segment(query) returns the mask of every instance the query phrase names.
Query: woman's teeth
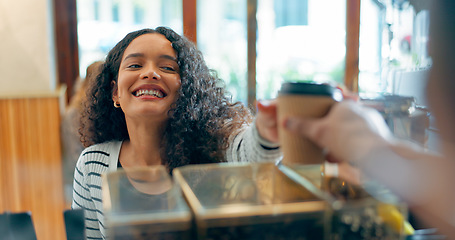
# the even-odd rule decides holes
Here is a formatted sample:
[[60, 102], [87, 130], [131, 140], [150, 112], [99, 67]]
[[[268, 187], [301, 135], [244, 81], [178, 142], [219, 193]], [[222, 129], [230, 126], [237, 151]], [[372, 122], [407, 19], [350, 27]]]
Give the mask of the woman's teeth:
[[163, 93], [161, 91], [155, 90], [150, 90], [142, 89], [137, 91], [133, 94], [137, 97], [145, 95], [154, 96], [158, 98], [162, 98], [163, 97]]

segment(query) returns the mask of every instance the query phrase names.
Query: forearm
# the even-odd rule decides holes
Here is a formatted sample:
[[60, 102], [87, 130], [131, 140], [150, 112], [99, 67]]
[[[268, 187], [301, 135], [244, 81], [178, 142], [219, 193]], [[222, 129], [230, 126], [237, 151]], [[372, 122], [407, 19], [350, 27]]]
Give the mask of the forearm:
[[261, 137], [258, 132], [255, 123], [245, 127], [245, 129], [233, 137], [226, 154], [227, 160], [229, 162], [250, 162], [271, 161], [275, 161], [281, 158], [282, 155], [278, 143], [273, 143]]
[[427, 153], [422, 150], [404, 142], [396, 142], [386, 146], [382, 146], [371, 150], [364, 160], [359, 162], [358, 166], [362, 169], [365, 176], [384, 185], [398, 196], [408, 203], [412, 207], [422, 207], [442, 217], [447, 211], [450, 212], [445, 218], [454, 214], [452, 205], [455, 200], [453, 188], [449, 185], [455, 180], [452, 171], [454, 163], [450, 160], [434, 154]]

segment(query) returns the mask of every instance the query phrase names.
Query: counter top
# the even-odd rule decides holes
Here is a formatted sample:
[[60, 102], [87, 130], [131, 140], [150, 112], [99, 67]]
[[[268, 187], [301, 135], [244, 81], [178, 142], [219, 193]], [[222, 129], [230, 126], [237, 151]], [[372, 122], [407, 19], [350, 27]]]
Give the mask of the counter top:
[[66, 85], [61, 85], [55, 90], [41, 91], [37, 91], [17, 92], [6, 93], [4, 92], [0, 92], [0, 100], [5, 99], [12, 99], [33, 98], [42, 98], [57, 97], [61, 97], [65, 95], [66, 91]]

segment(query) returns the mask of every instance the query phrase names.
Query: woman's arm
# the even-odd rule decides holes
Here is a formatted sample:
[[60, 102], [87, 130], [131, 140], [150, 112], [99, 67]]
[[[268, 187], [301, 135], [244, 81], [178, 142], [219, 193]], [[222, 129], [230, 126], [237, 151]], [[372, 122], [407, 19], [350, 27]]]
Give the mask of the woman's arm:
[[226, 152], [226, 158], [227, 162], [251, 162], [272, 161], [276, 161], [282, 157], [282, 154], [279, 147], [279, 144], [271, 142], [261, 137], [258, 132], [255, 122], [254, 121], [251, 125], [247, 125], [240, 131], [236, 134], [230, 137], [229, 147]]
[[87, 161], [83, 151], [76, 165], [74, 176], [73, 187], [73, 193], [72, 208], [75, 209], [79, 208], [84, 209], [85, 224], [86, 232], [86, 237], [90, 239], [104, 239], [101, 233], [100, 226], [100, 221], [97, 215], [99, 214], [92, 197], [90, 191], [90, 185], [86, 163]]

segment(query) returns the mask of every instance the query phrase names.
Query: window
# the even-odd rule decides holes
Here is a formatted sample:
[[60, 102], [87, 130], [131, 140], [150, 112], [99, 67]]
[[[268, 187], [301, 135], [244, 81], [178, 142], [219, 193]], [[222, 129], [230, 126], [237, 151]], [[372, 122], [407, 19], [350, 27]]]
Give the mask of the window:
[[206, 0], [197, 0], [197, 23], [198, 47], [203, 53], [206, 61], [210, 68], [216, 70], [218, 74], [226, 83], [227, 89], [232, 96], [233, 100], [240, 101], [247, 104], [247, 33], [246, 24], [247, 13], [246, 8], [247, 4], [246, 0], [224, 0], [220, 1]]
[[387, 6], [377, 1], [367, 0], [362, 2], [361, 6], [359, 44], [359, 92], [382, 92], [386, 91], [387, 86], [386, 81], [382, 81], [381, 72], [385, 63], [387, 66], [387, 61], [383, 61], [383, 57], [389, 54], [388, 46], [390, 39], [390, 25], [386, 23], [386, 7]]
[[119, 7], [119, 3], [118, 1], [114, 1], [112, 5], [112, 21], [115, 22], [119, 22], [120, 18], [119, 14], [120, 15], [119, 11], [120, 11]]
[[276, 97], [278, 91], [283, 81], [309, 81], [342, 83], [344, 75], [345, 45], [345, 16], [346, 2], [337, 0], [310, 0], [306, 1], [280, 0], [258, 1], [257, 23], [258, 21], [257, 52], [257, 99], [268, 99]]
[[276, 27], [280, 27], [292, 25], [308, 25], [308, 0], [275, 0], [274, 3], [275, 19], [275, 23]]
[[99, 20], [100, 18], [99, 14], [100, 10], [99, 7], [100, 3], [98, 2], [101, 0], [94, 0], [93, 3], [93, 10], [94, 20]]
[[177, 32], [183, 34], [182, 13], [182, 0], [126, 0], [122, 1], [116, 0], [77, 0], [78, 28], [79, 64], [79, 69], [81, 77], [85, 77], [86, 68], [95, 61], [103, 60], [110, 49], [128, 33], [132, 31], [144, 28], [154, 28], [160, 26], [169, 26]]
[[[257, 99], [267, 99], [275, 97], [283, 81], [293, 80], [343, 83], [344, 75], [346, 28], [346, 2], [337, 0], [258, 0], [257, 14], [256, 65], [256, 88], [250, 91], [256, 91]], [[129, 32], [144, 27], [169, 26], [181, 34], [183, 33], [182, 0], [77, 0], [78, 8], [78, 21], [80, 72], [83, 78], [86, 67], [93, 62], [104, 58], [108, 51]], [[197, 0], [197, 38], [198, 47], [203, 53], [208, 66], [216, 71], [226, 83], [227, 89], [232, 96], [233, 100], [247, 103], [248, 92], [247, 81], [247, 31], [247, 0]]]
[[[278, 90], [284, 80], [312, 80], [328, 82], [342, 82], [344, 74], [345, 36], [345, 2], [337, 0], [265, 0], [258, 1], [257, 20], [258, 25], [257, 34], [257, 65], [256, 78], [257, 84], [256, 93], [257, 99], [266, 99], [275, 97]], [[226, 81], [228, 89], [232, 94], [234, 99], [247, 103], [247, 45], [246, 0], [226, 0], [220, 1], [198, 0], [198, 43], [205, 56], [209, 66], [217, 71], [222, 79]]]
[[[370, 0], [362, 1], [361, 9], [360, 30], [359, 63], [359, 91], [367, 93], [383, 93], [404, 94], [401, 91], [397, 92], [396, 86], [403, 76], [402, 72], [414, 72], [425, 71], [432, 64], [427, 52], [429, 21], [428, 10], [423, 9], [419, 11], [412, 5], [406, 2], [388, 0], [382, 1]], [[424, 85], [416, 78], [425, 79], [425, 74], [415, 74], [421, 77], [413, 77], [413, 83], [408, 87], [413, 89], [420, 85]]]
[[133, 12], [134, 24], [138, 24], [136, 25], [143, 24], [144, 22], [145, 14], [145, 10], [143, 5], [139, 2], [138, 1], [134, 1], [133, 4]]

